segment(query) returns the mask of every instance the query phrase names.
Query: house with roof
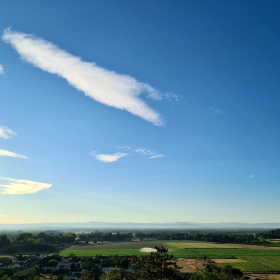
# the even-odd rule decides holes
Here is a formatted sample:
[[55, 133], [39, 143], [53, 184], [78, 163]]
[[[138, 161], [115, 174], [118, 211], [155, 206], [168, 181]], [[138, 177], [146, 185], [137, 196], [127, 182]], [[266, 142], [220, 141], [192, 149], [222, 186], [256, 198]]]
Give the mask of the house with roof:
[[82, 274], [85, 270], [86, 269], [76, 268], [74, 269], [69, 271], [69, 275], [72, 276], [74, 276], [78, 274]]
[[49, 264], [44, 267], [44, 271], [49, 272], [47, 271], [55, 272], [53, 271], [58, 271], [60, 268], [60, 264], [55, 262], [50, 262]]

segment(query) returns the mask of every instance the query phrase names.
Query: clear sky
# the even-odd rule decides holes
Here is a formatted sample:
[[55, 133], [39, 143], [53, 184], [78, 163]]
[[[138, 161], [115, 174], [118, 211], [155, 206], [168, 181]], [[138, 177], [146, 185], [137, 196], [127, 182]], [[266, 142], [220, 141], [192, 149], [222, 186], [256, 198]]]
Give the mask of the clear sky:
[[121, 222], [280, 222], [279, 213], [280, 151], [279, 147], [280, 95], [279, 63], [280, 37], [280, 1], [168, 1], [162, 0], [142, 1], [65, 1], [18, 1], [2, 0], [0, 10], [0, 199], [0, 223], [100, 221]]

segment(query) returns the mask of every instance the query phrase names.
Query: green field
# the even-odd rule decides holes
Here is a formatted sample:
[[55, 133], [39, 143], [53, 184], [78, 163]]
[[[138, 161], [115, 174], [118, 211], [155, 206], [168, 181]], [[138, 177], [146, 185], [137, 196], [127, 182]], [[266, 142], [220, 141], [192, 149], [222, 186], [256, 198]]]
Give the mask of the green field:
[[[238, 249], [169, 249], [169, 253], [174, 255], [175, 258], [202, 258], [205, 256], [212, 259], [233, 258], [241, 258], [245, 256], [280, 256], [280, 250], [255, 250], [243, 248]], [[122, 256], [129, 255], [143, 255], [148, 254], [140, 252], [140, 249], [108, 249], [104, 250], [65, 250], [59, 253], [63, 256], [68, 256], [71, 252], [78, 256], [89, 256], [104, 255], [102, 256], [118, 255]]]
[[125, 256], [129, 255], [130, 256], [135, 255], [139, 256], [147, 254], [139, 251], [142, 248], [153, 248], [156, 246], [164, 246], [169, 249], [169, 253], [174, 255], [174, 258], [202, 258], [205, 256], [210, 259], [239, 259], [247, 261], [243, 262], [230, 263], [230, 265], [240, 269], [245, 272], [280, 272], [280, 250], [264, 249], [251, 249], [225, 244], [219, 244], [207, 242], [187, 242], [168, 240], [157, 240], [153, 241], [127, 242], [106, 243], [102, 244], [100, 243], [92, 245], [75, 245], [59, 253], [62, 256], [68, 256], [71, 252], [78, 256], [93, 256], [100, 255], [107, 256], [114, 255]]
[[188, 249], [186, 248], [195, 249], [236, 249], [241, 247], [237, 245], [221, 244], [210, 242], [175, 242], [173, 243], [164, 243], [169, 247], [171, 247], [179, 249]]
[[245, 257], [242, 257], [242, 259], [247, 261], [248, 262], [234, 263], [229, 264], [239, 269], [244, 272], [280, 272], [280, 256], [249, 256]]

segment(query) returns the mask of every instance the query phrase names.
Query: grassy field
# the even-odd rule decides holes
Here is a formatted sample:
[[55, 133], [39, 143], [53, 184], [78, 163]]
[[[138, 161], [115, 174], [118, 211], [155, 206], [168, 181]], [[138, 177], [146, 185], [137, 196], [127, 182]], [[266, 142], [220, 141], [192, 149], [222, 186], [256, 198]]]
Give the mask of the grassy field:
[[232, 266], [240, 269], [241, 271], [246, 272], [280, 272], [280, 256], [247, 256], [241, 258], [247, 262], [233, 263], [231, 263]]
[[241, 247], [237, 245], [221, 244], [210, 242], [175, 242], [173, 243], [165, 243], [168, 247], [180, 249], [188, 249], [186, 248], [195, 249], [236, 249]]
[[[233, 258], [241, 258], [245, 256], [280, 256], [280, 250], [254, 250], [243, 248], [239, 249], [169, 249], [169, 253], [174, 255], [175, 258], [202, 258], [205, 256], [212, 259]], [[78, 256], [89, 256], [104, 255], [102, 256], [117, 255], [123, 256], [128, 255], [143, 255], [148, 254], [140, 252], [140, 249], [120, 249], [90, 250], [65, 250], [59, 253], [63, 256], [68, 256], [71, 252]]]
[[73, 253], [78, 256], [93, 256], [100, 255], [107, 256], [114, 255], [125, 256], [129, 255], [130, 256], [135, 255], [139, 256], [147, 254], [139, 251], [142, 248], [153, 248], [156, 246], [164, 246], [169, 249], [169, 253], [174, 255], [175, 258], [186, 258], [195, 259], [202, 258], [205, 256], [210, 259], [240, 259], [240, 262], [229, 263], [233, 266], [240, 269], [244, 272], [268, 272], [272, 271], [276, 272], [280, 272], [280, 250], [266, 249], [259, 249], [255, 246], [254, 248], [244, 248], [233, 245], [202, 242], [187, 242], [168, 240], [156, 240], [154, 241], [126, 242], [122, 242], [87, 245], [83, 244], [71, 246], [71, 247], [61, 252], [60, 255], [67, 256], [71, 253]]

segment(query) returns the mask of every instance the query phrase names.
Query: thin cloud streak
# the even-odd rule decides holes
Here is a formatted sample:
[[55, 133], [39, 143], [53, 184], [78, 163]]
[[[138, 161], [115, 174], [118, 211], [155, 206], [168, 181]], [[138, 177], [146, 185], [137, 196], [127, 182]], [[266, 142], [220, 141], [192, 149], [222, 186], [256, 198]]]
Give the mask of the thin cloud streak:
[[36, 193], [39, 191], [50, 188], [53, 184], [49, 184], [37, 182], [27, 180], [8, 178], [4, 177], [0, 177], [1, 180], [6, 182], [6, 184], [4, 185], [0, 185], [1, 190], [2, 189], [0, 193], [3, 194], [17, 195], [22, 194], [31, 194]]
[[0, 149], [0, 156], [5, 156], [9, 157], [18, 158], [27, 159], [28, 157], [18, 154], [5, 150]]
[[165, 156], [162, 154], [159, 154], [149, 157], [149, 159], [160, 158]]
[[0, 75], [3, 75], [4, 73], [4, 69], [2, 65], [0, 65]]
[[69, 84], [78, 90], [82, 91], [87, 96], [103, 104], [127, 111], [152, 123], [158, 126], [165, 125], [159, 113], [147, 105], [140, 97], [141, 94], [145, 94], [149, 98], [156, 100], [162, 99], [158, 91], [154, 88], [147, 84], [139, 82], [134, 78], [130, 76], [116, 73], [98, 66], [94, 63], [84, 62], [78, 57], [74, 56], [59, 48], [55, 45], [49, 42], [35, 36], [6, 29], [2, 37], [3, 41], [10, 44], [19, 54], [22, 59], [32, 65], [50, 73], [55, 74], [67, 80]]
[[140, 149], [136, 149], [135, 152], [140, 153], [144, 155], [146, 155], [150, 156], [149, 159], [160, 158], [165, 156], [162, 154], [158, 154], [154, 151], [146, 148], [138, 148]]
[[0, 138], [2, 138], [6, 139], [11, 138], [17, 134], [10, 129], [4, 126], [0, 126]]
[[212, 106], [208, 108], [208, 110], [216, 114], [223, 114], [223, 111]]

